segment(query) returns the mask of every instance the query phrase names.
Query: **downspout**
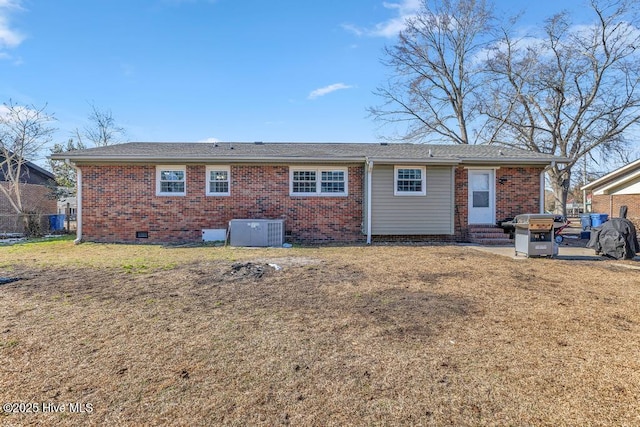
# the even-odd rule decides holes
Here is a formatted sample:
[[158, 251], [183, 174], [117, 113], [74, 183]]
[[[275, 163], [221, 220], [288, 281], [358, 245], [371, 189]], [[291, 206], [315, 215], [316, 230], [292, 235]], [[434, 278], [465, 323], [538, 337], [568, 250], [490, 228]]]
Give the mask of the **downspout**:
[[67, 159], [64, 161], [69, 165], [73, 166], [76, 171], [77, 176], [76, 183], [76, 239], [74, 240], [74, 244], [78, 244], [82, 243], [82, 174], [81, 169]]
[[611, 193], [609, 200], [609, 216], [610, 218], [613, 217], [613, 199], [614, 195], [612, 194]]
[[366, 194], [367, 200], [366, 204], [367, 208], [367, 243], [369, 246], [372, 242], [372, 214], [371, 210], [372, 202], [372, 179], [373, 161], [367, 158], [366, 160], [367, 170], [367, 192]]
[[545, 201], [545, 175], [549, 169], [553, 168], [557, 162], [553, 161], [552, 161], [550, 165], [546, 166], [543, 170], [540, 175], [540, 203], [539, 209], [540, 209], [539, 213], [544, 213]]

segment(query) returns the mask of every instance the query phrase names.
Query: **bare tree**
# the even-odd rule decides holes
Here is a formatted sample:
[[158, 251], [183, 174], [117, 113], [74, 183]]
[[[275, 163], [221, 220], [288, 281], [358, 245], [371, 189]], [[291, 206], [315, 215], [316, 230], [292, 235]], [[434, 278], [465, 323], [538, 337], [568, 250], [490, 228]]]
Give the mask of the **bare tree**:
[[[102, 110], [95, 106], [95, 104], [90, 104], [91, 110], [88, 117], [89, 123], [84, 129], [84, 137], [96, 146], [105, 146], [121, 142], [126, 134], [126, 130], [122, 127], [118, 126], [112, 114], [111, 110]], [[75, 131], [78, 136], [78, 142], [82, 144], [82, 139], [78, 130]]]
[[375, 93], [385, 100], [384, 105], [368, 108], [371, 116], [385, 124], [405, 125], [406, 129], [400, 137], [406, 140], [420, 141], [428, 137], [433, 141], [463, 144], [476, 143], [480, 130], [472, 131], [472, 127], [481, 127], [478, 105], [473, 97], [482, 89], [484, 71], [476, 57], [486, 47], [492, 33], [494, 18], [492, 9], [485, 0], [424, 0], [419, 13], [406, 21], [406, 28], [400, 33], [397, 44], [386, 48], [383, 63], [395, 71], [386, 86], [378, 88]]
[[502, 144], [565, 157], [569, 159], [568, 163], [555, 165], [549, 169], [550, 184], [555, 195], [557, 211], [566, 215], [566, 203], [574, 165], [586, 156], [591, 156], [598, 150], [606, 156], [626, 150], [626, 133], [640, 122], [640, 53], [636, 50], [640, 43], [640, 31], [633, 16], [633, 6], [638, 2], [623, 0], [591, 0], [589, 4], [595, 19], [590, 25], [572, 25], [568, 12], [560, 13], [547, 20], [542, 38], [531, 37], [513, 38], [506, 30], [502, 40], [495, 48], [487, 63], [494, 77], [488, 89], [483, 112], [493, 119], [494, 140]]
[[[55, 129], [50, 126], [55, 117], [45, 112], [46, 106], [39, 108], [32, 105], [26, 106], [19, 105], [10, 100], [0, 108], [0, 179], [0, 191], [15, 212], [20, 215], [27, 214], [23, 202], [21, 185], [27, 178], [28, 170], [24, 165], [31, 159], [36, 158], [45, 145], [50, 143]], [[27, 220], [25, 216], [25, 226]]]
[[[57, 143], [50, 149], [51, 154], [59, 153], [87, 148], [86, 141], [95, 146], [99, 147], [121, 142], [126, 133], [125, 129], [117, 125], [111, 111], [98, 108], [95, 104], [89, 104], [91, 109], [88, 118], [88, 123], [82, 130], [77, 128], [72, 132], [72, 136], [65, 144]], [[70, 190], [74, 193], [76, 185], [76, 171], [74, 167], [59, 160], [49, 160], [50, 166], [55, 176], [57, 185], [64, 188], [58, 190], [59, 196], [68, 194]]]

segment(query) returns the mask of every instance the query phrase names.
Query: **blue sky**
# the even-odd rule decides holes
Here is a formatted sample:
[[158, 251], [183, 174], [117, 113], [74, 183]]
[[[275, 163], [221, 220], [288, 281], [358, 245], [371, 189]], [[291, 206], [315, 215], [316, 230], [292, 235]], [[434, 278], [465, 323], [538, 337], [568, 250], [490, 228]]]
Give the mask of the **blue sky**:
[[[415, 10], [419, 0], [325, 0], [321, 1], [205, 0], [0, 0], [0, 100], [46, 107], [57, 119], [57, 142], [65, 142], [75, 128], [83, 128], [92, 102], [98, 108], [111, 110], [118, 124], [128, 129], [127, 139], [133, 141], [234, 141], [369, 142], [378, 140], [379, 130], [365, 109], [380, 102], [372, 93], [385, 79], [386, 70], [380, 63], [384, 46], [392, 44], [404, 17]], [[559, 10], [558, 2], [502, 0], [497, 2], [498, 9], [511, 13], [521, 9], [527, 12], [525, 23], [541, 22], [543, 18]], [[577, 0], [569, 3], [575, 7], [583, 3]]]

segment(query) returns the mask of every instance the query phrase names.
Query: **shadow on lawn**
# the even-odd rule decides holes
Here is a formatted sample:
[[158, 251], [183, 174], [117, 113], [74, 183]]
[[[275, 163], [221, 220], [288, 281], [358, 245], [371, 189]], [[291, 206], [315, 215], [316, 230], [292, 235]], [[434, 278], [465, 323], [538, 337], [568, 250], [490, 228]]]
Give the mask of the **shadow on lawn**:
[[280, 318], [288, 325], [300, 322], [307, 328], [340, 333], [345, 324], [349, 332], [361, 332], [388, 340], [426, 339], [440, 333], [450, 323], [474, 313], [472, 302], [459, 296], [439, 292], [433, 288], [443, 281], [458, 280], [464, 278], [465, 272], [431, 273], [417, 270], [405, 272], [401, 280], [389, 283], [379, 282], [369, 286], [370, 279], [364, 271], [349, 265], [319, 264], [275, 270], [267, 264], [247, 263], [240, 265], [220, 261], [189, 264], [166, 271], [133, 274], [117, 269], [66, 269], [63, 274], [53, 269], [27, 272], [30, 280], [19, 284], [4, 285], [7, 292], [10, 287], [24, 295], [38, 295], [49, 302], [62, 296], [65, 302], [78, 308], [101, 300], [102, 307], [117, 311], [146, 313], [150, 311], [190, 313], [194, 321], [196, 316], [204, 321], [221, 309], [228, 316], [254, 321], [269, 317]]
[[382, 290], [363, 295], [358, 302], [344, 309], [352, 309], [358, 313], [363, 322], [379, 329], [379, 334], [386, 339], [399, 340], [431, 338], [441, 332], [445, 324], [470, 315], [474, 311], [471, 302], [457, 296], [428, 292], [394, 288]]

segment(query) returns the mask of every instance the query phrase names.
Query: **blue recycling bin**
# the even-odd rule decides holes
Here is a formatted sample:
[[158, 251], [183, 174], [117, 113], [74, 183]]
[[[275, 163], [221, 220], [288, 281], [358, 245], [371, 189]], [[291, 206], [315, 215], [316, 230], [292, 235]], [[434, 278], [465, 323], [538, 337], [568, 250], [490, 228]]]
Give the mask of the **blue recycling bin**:
[[591, 228], [591, 218], [590, 214], [582, 214], [580, 215], [581, 225], [582, 231], [585, 231]]
[[595, 213], [591, 213], [593, 214], [590, 214], [591, 221], [591, 225], [592, 227], [596, 227], [601, 225], [608, 220], [608, 214]]
[[64, 228], [65, 214], [52, 214], [54, 215], [49, 215], [49, 220], [50, 230], [53, 231], [59, 231], [64, 230]]

